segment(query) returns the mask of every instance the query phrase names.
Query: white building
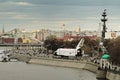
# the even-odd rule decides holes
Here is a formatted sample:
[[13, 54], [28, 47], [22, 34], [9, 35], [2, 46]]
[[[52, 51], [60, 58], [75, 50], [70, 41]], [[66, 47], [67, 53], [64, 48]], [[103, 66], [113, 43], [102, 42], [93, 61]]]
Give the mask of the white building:
[[120, 31], [108, 31], [110, 32], [106, 32], [105, 35], [105, 39], [114, 39], [118, 37], [119, 35], [120, 37]]

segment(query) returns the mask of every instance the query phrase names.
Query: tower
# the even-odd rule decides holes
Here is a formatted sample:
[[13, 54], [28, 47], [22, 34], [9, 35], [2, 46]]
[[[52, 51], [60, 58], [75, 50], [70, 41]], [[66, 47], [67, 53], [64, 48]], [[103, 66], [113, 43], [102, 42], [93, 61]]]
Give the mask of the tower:
[[2, 34], [4, 34], [5, 33], [4, 28], [4, 23], [3, 25]]
[[107, 14], [106, 13], [106, 8], [102, 14], [103, 18], [103, 19], [100, 20], [103, 22], [103, 26], [102, 35], [102, 41], [104, 41], [105, 36], [105, 32], [107, 32], [106, 23], [107, 19], [106, 18]]

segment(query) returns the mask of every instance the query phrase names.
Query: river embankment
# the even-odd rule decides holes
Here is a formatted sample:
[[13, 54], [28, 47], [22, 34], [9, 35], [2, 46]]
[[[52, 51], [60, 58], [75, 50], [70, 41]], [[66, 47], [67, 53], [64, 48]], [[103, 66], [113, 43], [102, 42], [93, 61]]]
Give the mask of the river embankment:
[[[43, 59], [45, 58], [37, 59], [33, 59], [35, 58], [31, 59], [28, 61], [28, 63], [33, 64], [37, 64], [51, 66], [63, 67], [72, 68], [82, 69], [87, 70], [92, 72], [97, 73], [98, 69], [98, 66], [100, 65], [89, 62], [76, 60], [69, 60], [55, 59]], [[106, 78], [109, 80], [120, 80], [120, 73], [115, 73], [111, 71], [107, 71]]]
[[120, 72], [108, 71], [107, 70], [106, 78], [109, 80], [120, 80]]
[[31, 60], [27, 63], [33, 64], [37, 64], [51, 66], [65, 67], [72, 68], [83, 69], [88, 70], [92, 72], [96, 73], [98, 66], [97, 64], [89, 63], [85, 61], [73, 60], [67, 60], [63, 59], [65, 60], [59, 59], [45, 59], [41, 58], [43, 59], [29, 59]]

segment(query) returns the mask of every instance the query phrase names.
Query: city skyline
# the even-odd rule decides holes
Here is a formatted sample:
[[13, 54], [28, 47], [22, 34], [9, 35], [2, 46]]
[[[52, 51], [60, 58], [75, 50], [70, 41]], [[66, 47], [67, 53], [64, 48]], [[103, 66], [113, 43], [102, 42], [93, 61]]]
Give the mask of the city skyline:
[[[13, 29], [16, 28], [28, 30], [46, 29], [59, 30], [64, 30], [62, 29], [71, 30], [75, 30], [79, 28], [81, 28], [81, 30], [99, 30], [99, 22], [102, 25], [101, 21], [102, 17], [101, 15], [105, 8], [106, 10], [107, 8], [107, 15], [108, 13], [107, 19], [108, 17], [107, 26], [108, 30], [120, 30], [120, 14], [119, 16], [120, 10], [119, 11], [120, 5], [120, 1], [118, 0], [78, 0], [64, 0], [66, 1], [60, 0], [0, 0], [0, 29], [2, 30], [4, 24], [5, 31], [8, 31]], [[63, 24], [65, 24], [64, 27], [63, 29]]]

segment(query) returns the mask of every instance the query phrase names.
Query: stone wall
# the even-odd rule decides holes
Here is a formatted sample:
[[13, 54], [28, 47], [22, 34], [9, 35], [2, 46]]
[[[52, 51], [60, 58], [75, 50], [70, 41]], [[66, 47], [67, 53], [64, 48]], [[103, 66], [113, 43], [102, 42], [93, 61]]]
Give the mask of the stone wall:
[[55, 60], [51, 59], [31, 59], [29, 62], [29, 63], [34, 64], [40, 64], [45, 65], [56, 66], [63, 67], [74, 68], [83, 69], [96, 73], [98, 66], [98, 65], [92, 63], [88, 63], [83, 61], [79, 61], [67, 60], [63, 60], [55, 59], [57, 60], [53, 59]]
[[93, 63], [87, 62], [83, 69], [85, 69], [92, 72], [96, 73], [98, 68], [98, 65]]
[[51, 59], [31, 59], [29, 62], [29, 63], [34, 64], [40, 64], [45, 65], [56, 66], [63, 67], [76, 68], [83, 69], [86, 64], [85, 62], [75, 61], [62, 60], [56, 59], [57, 60], [53, 59], [55, 60]]
[[[98, 67], [98, 65], [96, 64], [87, 62], [81, 61], [65, 60], [63, 60], [59, 59], [61, 60], [57, 59], [31, 59], [29, 62], [29, 63], [34, 64], [38, 64], [52, 66], [64, 67], [73, 68], [84, 69], [92, 72], [97, 73]], [[108, 71], [106, 74], [106, 78], [110, 80], [120, 80], [120, 74], [119, 73], [115, 73], [111, 72]], [[102, 71], [99, 75], [99, 78], [101, 74], [102, 76]]]
[[109, 71], [107, 71], [106, 79], [107, 78], [109, 80], [120, 80], [120, 73], [113, 72]]

